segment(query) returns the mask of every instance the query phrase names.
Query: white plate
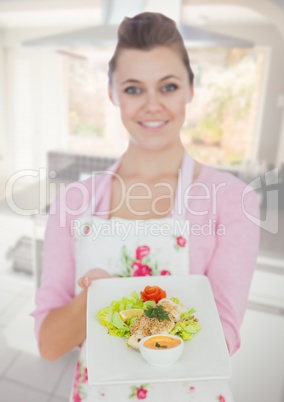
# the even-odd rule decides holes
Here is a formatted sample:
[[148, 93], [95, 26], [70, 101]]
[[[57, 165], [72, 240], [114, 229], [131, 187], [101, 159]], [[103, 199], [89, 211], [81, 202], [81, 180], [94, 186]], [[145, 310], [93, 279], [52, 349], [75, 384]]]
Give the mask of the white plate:
[[[87, 314], [87, 362], [89, 383], [93, 385], [145, 383], [196, 380], [222, 379], [231, 377], [231, 363], [217, 310], [209, 282], [206, 276], [190, 275], [188, 276], [167, 276], [102, 279], [93, 282], [88, 291]], [[194, 308], [196, 311], [195, 315], [198, 319], [202, 329], [190, 340], [185, 342], [184, 352], [180, 360], [172, 366], [160, 368], [153, 367], [146, 363], [139, 352], [127, 347], [125, 338], [114, 337], [107, 334], [107, 328], [101, 326], [96, 314], [102, 308], [110, 305], [113, 300], [117, 300], [128, 295], [135, 290], [138, 294], [148, 285], [158, 285], [167, 292], [167, 297], [178, 297], [189, 309]]]

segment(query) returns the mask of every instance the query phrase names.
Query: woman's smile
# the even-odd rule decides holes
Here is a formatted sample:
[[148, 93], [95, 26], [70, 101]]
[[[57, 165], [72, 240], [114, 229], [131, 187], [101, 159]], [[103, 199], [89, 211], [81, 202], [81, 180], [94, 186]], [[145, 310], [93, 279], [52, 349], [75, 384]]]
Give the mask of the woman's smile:
[[168, 124], [168, 120], [163, 120], [165, 121], [149, 121], [139, 122], [140, 125], [145, 129], [149, 131], [158, 131], [162, 128], [163, 128]]

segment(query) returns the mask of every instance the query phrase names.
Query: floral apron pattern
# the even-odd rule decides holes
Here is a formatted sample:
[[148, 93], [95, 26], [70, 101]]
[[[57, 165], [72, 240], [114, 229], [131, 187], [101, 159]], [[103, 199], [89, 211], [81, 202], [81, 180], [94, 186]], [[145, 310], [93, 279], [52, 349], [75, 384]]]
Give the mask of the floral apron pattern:
[[[129, 253], [126, 246], [123, 246], [121, 252], [121, 260], [125, 268], [119, 273], [115, 274], [116, 276], [123, 277], [147, 276], [168, 275], [172, 275], [171, 271], [167, 269], [161, 269], [157, 261], [153, 261], [151, 258], [151, 249], [148, 245], [137, 246], [137, 248], [135, 251], [135, 257]], [[173, 236], [173, 246], [177, 251], [180, 247], [185, 248], [188, 241], [182, 236]]]

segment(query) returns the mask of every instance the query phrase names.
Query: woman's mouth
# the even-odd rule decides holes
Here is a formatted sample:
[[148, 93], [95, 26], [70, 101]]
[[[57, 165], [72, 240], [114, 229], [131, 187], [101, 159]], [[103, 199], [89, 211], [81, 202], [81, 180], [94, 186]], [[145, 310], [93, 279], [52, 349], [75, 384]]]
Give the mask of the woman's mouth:
[[152, 129], [150, 130], [157, 129], [158, 129], [165, 126], [165, 125], [169, 122], [164, 120], [162, 121], [151, 121], [139, 122], [140, 125], [147, 129]]

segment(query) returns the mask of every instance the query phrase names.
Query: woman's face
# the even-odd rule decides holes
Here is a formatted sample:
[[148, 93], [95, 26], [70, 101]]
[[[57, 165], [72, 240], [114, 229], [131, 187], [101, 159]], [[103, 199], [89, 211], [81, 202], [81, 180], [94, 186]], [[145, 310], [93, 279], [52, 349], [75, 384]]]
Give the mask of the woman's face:
[[118, 57], [116, 69], [113, 74], [111, 87], [109, 91], [110, 98], [115, 105], [119, 106], [121, 114], [122, 121], [130, 136], [130, 141], [138, 146], [148, 150], [158, 150], [171, 145], [180, 140], [179, 134], [185, 118], [186, 105], [192, 98], [193, 90], [189, 83], [188, 73], [181, 59], [176, 51], [167, 47], [158, 47], [148, 51], [132, 49], [123, 50]]

